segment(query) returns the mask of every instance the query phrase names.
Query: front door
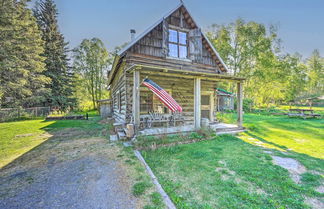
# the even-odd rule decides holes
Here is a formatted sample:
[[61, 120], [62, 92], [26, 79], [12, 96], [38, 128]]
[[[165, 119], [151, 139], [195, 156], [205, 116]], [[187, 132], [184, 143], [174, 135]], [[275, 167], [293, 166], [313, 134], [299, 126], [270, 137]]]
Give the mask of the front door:
[[202, 93], [201, 96], [201, 118], [207, 118], [211, 121], [213, 121], [213, 94], [211, 93]]

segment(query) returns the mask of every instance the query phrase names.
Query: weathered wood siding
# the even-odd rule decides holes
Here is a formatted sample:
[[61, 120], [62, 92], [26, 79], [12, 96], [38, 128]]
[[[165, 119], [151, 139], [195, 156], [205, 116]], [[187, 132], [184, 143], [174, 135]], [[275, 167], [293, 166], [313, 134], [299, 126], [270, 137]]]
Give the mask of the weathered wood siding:
[[[192, 26], [192, 24], [189, 24], [188, 21], [191, 20], [188, 16], [186, 19], [186, 14], [183, 8], [180, 8], [173, 13], [163, 22], [159, 24], [151, 31], [147, 35], [142, 38], [127, 51], [129, 53], [138, 54], [160, 58], [164, 61], [170, 61], [166, 58], [168, 53], [167, 54], [168, 49], [164, 49], [168, 46], [167, 42], [168, 36], [168, 29], [172, 27], [181, 28], [188, 32], [188, 42], [189, 38], [190, 30], [198, 30], [197, 26]], [[200, 51], [201, 55], [201, 59], [192, 59], [193, 63], [195, 63], [209, 66], [215, 68], [212, 73], [221, 73], [216, 62], [211, 53], [210, 47], [207, 47], [206, 42], [202, 36], [200, 42], [203, 42], [202, 46], [202, 50]], [[197, 55], [192, 56], [190, 53], [190, 48], [188, 45], [188, 50], [189, 54], [188, 59], [196, 56]]]
[[162, 33], [162, 24], [160, 24], [150, 32], [136, 43], [135, 45], [131, 47], [129, 51], [135, 53], [143, 54], [158, 57], [162, 57], [164, 56], [162, 52], [162, 40], [163, 42]]
[[147, 56], [139, 54], [128, 54], [127, 56], [127, 60], [126, 62], [131, 65], [132, 64], [136, 64], [150, 66], [164, 68], [177, 69], [187, 71], [197, 72], [210, 73], [215, 73], [220, 71], [219, 67], [214, 67], [206, 65], [195, 63], [193, 63], [189, 61], [183, 61], [175, 59], [164, 59], [156, 57]]
[[[184, 8], [180, 8], [174, 12], [166, 19], [169, 25], [172, 25], [177, 27], [181, 27], [185, 29], [194, 29], [194, 27], [191, 27], [186, 20], [186, 18], [184, 16], [185, 10]], [[181, 14], [182, 16], [182, 22], [181, 19]]]

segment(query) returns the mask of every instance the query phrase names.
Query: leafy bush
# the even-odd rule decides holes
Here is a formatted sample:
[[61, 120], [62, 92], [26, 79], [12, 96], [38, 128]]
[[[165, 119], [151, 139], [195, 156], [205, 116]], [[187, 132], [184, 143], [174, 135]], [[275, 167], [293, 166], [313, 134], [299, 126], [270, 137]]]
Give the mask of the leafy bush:
[[243, 98], [243, 111], [246, 112], [251, 112], [253, 107], [253, 100], [249, 98], [245, 98], [244, 100]]

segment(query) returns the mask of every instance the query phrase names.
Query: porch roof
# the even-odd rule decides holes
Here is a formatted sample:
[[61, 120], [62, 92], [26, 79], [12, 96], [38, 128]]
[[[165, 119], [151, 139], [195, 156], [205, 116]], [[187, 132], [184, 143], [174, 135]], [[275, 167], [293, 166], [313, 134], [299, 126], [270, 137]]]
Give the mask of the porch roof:
[[191, 78], [191, 79], [199, 77], [203, 80], [213, 80], [218, 81], [225, 80], [237, 82], [241, 82], [247, 79], [244, 79], [246, 78], [224, 74], [220, 74], [204, 72], [190, 71], [188, 71], [180, 69], [169, 68], [154, 66], [138, 64], [135, 64], [126, 69], [126, 72], [131, 72], [135, 70], [139, 70], [141, 72], [145, 72], [145, 74], [151, 74], [165, 76], [175, 76], [185, 78]]

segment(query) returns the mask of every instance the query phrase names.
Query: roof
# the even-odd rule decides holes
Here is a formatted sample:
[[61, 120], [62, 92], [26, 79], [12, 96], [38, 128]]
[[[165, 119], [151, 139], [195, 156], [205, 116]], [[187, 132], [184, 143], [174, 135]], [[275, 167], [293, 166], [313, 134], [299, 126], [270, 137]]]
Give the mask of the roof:
[[160, 19], [148, 28], [142, 33], [133, 40], [130, 42], [123, 48], [119, 51], [118, 51], [117, 55], [120, 56], [130, 48], [142, 38], [146, 35], [157, 26], [165, 19], [182, 6], [184, 6], [183, 2], [181, 2], [178, 6], [170, 11], [166, 14]]
[[232, 95], [233, 93], [225, 90], [221, 88], [216, 88], [217, 91], [223, 93], [227, 94]]
[[[198, 27], [198, 25], [194, 19], [193, 18], [189, 11], [185, 6], [182, 0], [180, 4], [179, 4], [173, 9], [167, 13], [160, 19], [148, 28], [142, 33], [139, 35], [119, 51], [117, 53], [114, 59], [113, 64], [111, 70], [108, 75], [108, 81], [109, 85], [110, 85], [116, 73], [116, 69], [119, 66], [126, 51], [129, 49], [145, 36], [149, 33], [157, 26], [160, 24], [174, 12], [182, 7], [186, 10], [192, 21], [194, 25]], [[211, 43], [207, 37], [202, 31], [202, 35], [203, 39], [205, 39], [210, 48], [213, 52], [225, 71], [229, 72], [228, 71], [228, 69], [226, 65], [215, 48]]]
[[[162, 23], [164, 19], [168, 18], [170, 15], [181, 7], [183, 6], [187, 11], [193, 22], [197, 27], [198, 25], [194, 19], [193, 18], [189, 11], [185, 6], [183, 2], [181, 1], [182, 2], [173, 9], [167, 13], [160, 19], [148, 28], [142, 33], [129, 43], [116, 54], [119, 56], [120, 56], [124, 53], [134, 45], [141, 39], [151, 31], [157, 26], [161, 23]], [[202, 31], [202, 35], [219, 60], [224, 67], [227, 72], [228, 70], [228, 69], [226, 65], [215, 48], [211, 43], [205, 34]]]

